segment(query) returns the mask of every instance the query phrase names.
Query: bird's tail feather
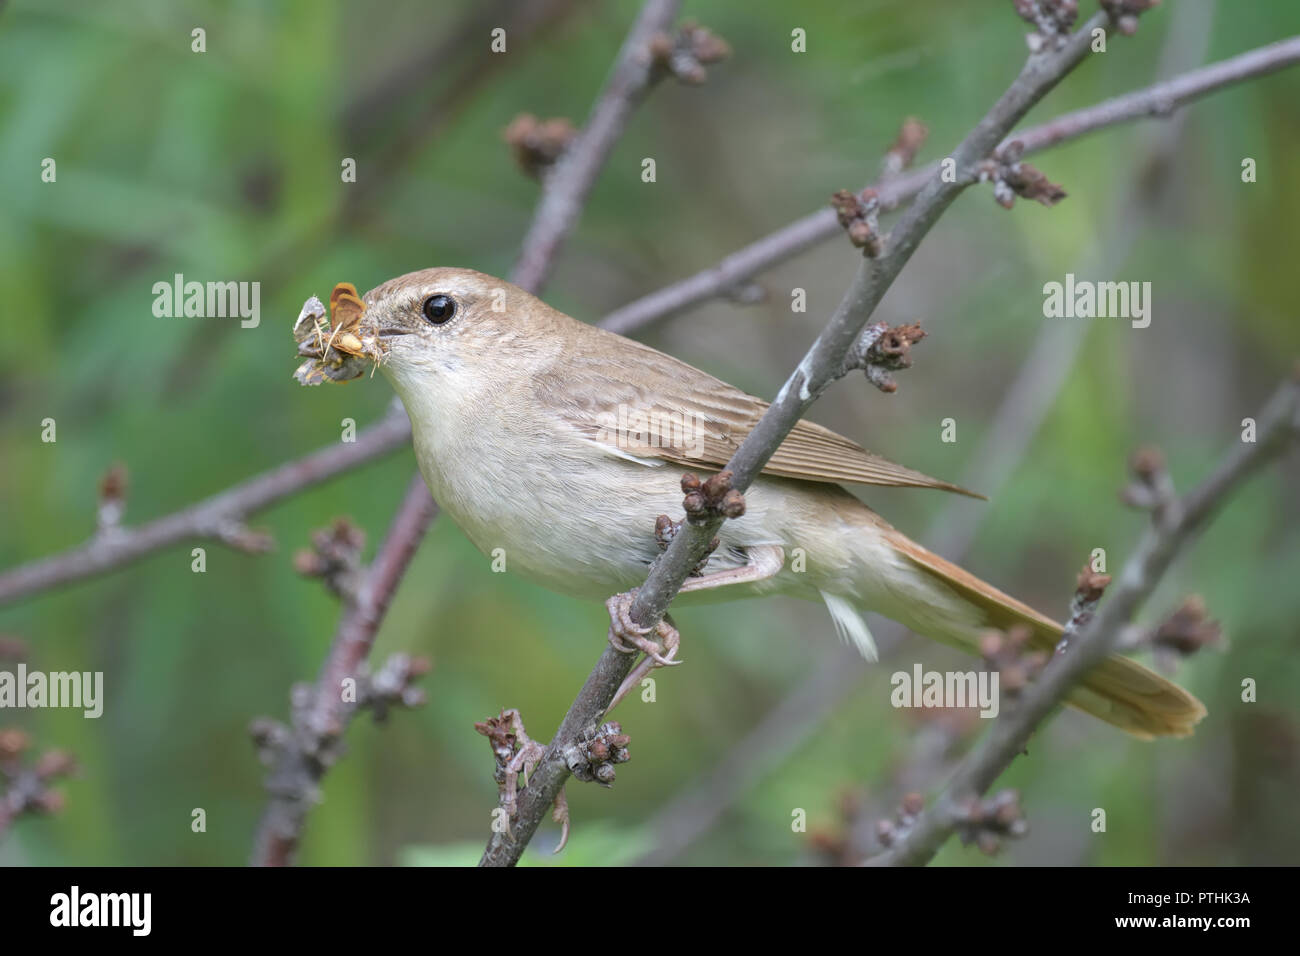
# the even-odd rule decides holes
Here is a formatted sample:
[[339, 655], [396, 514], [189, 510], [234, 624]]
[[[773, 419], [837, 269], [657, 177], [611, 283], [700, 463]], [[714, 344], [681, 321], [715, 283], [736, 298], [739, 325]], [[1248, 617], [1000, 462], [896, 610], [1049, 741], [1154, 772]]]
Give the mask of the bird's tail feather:
[[[1089, 672], [1067, 700], [1071, 705], [1140, 738], [1191, 735], [1196, 724], [1206, 713], [1205, 707], [1194, 695], [1130, 658], [1114, 653]], [[1052, 652], [1062, 633], [1062, 626], [889, 528], [887, 539], [897, 552], [929, 578], [956, 593], [963, 603], [977, 610], [983, 627], [1006, 629], [1018, 624], [1030, 628], [1033, 647]], [[928, 617], [918, 622], [901, 621], [925, 635], [973, 652], [978, 646], [978, 628], [936, 626], [936, 619]]]

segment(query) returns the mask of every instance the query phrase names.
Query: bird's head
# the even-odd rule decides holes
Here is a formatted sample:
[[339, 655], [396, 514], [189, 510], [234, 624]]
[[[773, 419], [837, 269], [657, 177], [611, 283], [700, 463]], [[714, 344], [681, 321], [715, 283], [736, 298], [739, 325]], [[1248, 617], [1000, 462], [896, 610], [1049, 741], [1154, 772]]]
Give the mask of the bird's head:
[[452, 399], [471, 398], [509, 378], [528, 374], [535, 362], [553, 354], [558, 345], [552, 333], [563, 317], [535, 297], [506, 281], [473, 270], [457, 268], [430, 268], [393, 278], [364, 295], [365, 311], [357, 328], [362, 339], [376, 342], [380, 369], [404, 398], [414, 389]]

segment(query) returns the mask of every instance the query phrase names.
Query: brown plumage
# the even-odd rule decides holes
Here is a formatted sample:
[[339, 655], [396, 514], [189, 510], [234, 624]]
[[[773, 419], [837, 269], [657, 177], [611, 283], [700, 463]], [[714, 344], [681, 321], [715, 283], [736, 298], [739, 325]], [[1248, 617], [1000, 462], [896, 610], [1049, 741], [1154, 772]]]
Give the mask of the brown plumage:
[[[1115, 654], [1102, 661], [1069, 697], [1070, 704], [1140, 738], [1190, 735], [1207, 710], [1194, 695], [1130, 658]], [[1064, 630], [1061, 625], [995, 588], [956, 565], [924, 549], [897, 531], [890, 531], [890, 540], [901, 553], [985, 612], [988, 627], [1006, 630], [1021, 624], [1032, 630], [1031, 647], [1052, 653]], [[969, 643], [959, 639], [951, 642], [968, 651], [973, 650]]]
[[[568, 424], [591, 437], [606, 428], [620, 406], [666, 410], [666, 415], [646, 415], [646, 428], [627, 443], [623, 450], [693, 468], [723, 468], [770, 405], [660, 351], [597, 328], [588, 327], [591, 346], [567, 354], [563, 363], [538, 375], [534, 386], [539, 399], [564, 410]], [[978, 498], [983, 496], [893, 462], [824, 427], [801, 419], [765, 466], [764, 474], [810, 481], [940, 489]], [[581, 403], [571, 400], [576, 394], [590, 399]], [[653, 381], [653, 395], [646, 385]]]
[[[654, 349], [577, 321], [508, 283], [467, 269], [429, 269], [396, 278], [367, 293], [358, 335], [378, 343], [379, 369], [393, 383], [411, 418], [417, 460], [434, 496], [482, 552], [504, 549], [509, 568], [560, 592], [596, 600], [637, 586], [659, 551], [653, 532], [656, 516], [681, 514], [680, 475], [721, 468], [768, 407], [766, 403]], [[680, 601], [721, 600], [781, 592], [825, 602], [840, 633], [870, 656], [875, 648], [858, 610], [876, 610], [925, 635], [975, 652], [983, 628], [1027, 624], [1037, 646], [1050, 650], [1061, 633], [1060, 625], [908, 539], [838, 483], [937, 488], [964, 494], [973, 493], [888, 461], [826, 428], [801, 421], [747, 492], [745, 515], [725, 522], [704, 579], [693, 579]], [[1134, 661], [1114, 655], [1088, 675], [1069, 703], [1139, 737], [1187, 734], [1206, 711], [1192, 695]], [[807, 565], [796, 571], [788, 557], [798, 549]]]

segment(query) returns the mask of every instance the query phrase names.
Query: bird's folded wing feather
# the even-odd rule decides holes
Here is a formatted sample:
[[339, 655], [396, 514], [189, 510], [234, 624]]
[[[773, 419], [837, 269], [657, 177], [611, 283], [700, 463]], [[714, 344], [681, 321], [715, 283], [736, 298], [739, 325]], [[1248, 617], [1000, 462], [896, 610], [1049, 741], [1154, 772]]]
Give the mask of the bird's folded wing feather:
[[[617, 349], [593, 351], [571, 349], [553, 366], [533, 379], [536, 400], [555, 410], [582, 437], [605, 448], [611, 455], [650, 463], [667, 462], [706, 470], [724, 467], [770, 404], [650, 347], [624, 340]], [[975, 497], [983, 496], [885, 459], [828, 429], [801, 419], [766, 465], [763, 474], [821, 482], [936, 488]]]

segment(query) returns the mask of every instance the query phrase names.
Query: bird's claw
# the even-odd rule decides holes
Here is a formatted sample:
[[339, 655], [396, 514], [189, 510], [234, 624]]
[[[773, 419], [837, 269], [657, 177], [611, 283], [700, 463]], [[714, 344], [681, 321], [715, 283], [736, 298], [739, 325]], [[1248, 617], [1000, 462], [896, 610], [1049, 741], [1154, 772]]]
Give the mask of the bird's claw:
[[570, 819], [566, 795], [563, 786], [557, 794], [553, 803], [552, 820], [561, 825], [561, 838], [552, 853], [557, 855], [566, 847], [570, 833]]
[[[619, 653], [632, 654], [642, 652], [658, 666], [674, 666], [684, 662], [674, 659], [680, 642], [680, 636], [675, 628], [665, 620], [661, 620], [652, 627], [645, 627], [638, 624], [631, 618], [631, 609], [636, 591], [620, 593], [608, 599], [606, 605], [611, 621], [608, 637], [610, 643]], [[658, 642], [649, 638], [652, 633], [659, 638]]]
[[[610, 615], [609, 642], [620, 653], [635, 654], [640, 650], [646, 657], [636, 666], [620, 686], [606, 712], [611, 710], [655, 668], [684, 663], [676, 658], [680, 643], [680, 634], [667, 617], [652, 627], [643, 627], [632, 620], [630, 612], [636, 593], [632, 591], [610, 597], [605, 604]], [[651, 633], [658, 637], [658, 642], [650, 638]]]

